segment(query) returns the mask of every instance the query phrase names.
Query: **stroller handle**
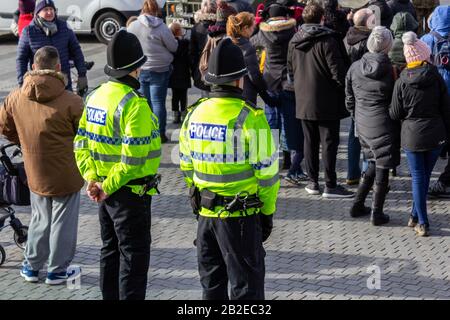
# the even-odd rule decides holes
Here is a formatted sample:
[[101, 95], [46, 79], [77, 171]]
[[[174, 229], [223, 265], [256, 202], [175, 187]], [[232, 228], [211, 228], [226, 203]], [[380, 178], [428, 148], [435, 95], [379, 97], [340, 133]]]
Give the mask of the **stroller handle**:
[[2, 145], [0, 148], [0, 153], [5, 156], [7, 155], [6, 153], [6, 149], [8, 149], [8, 148], [16, 146], [20, 148], [20, 145], [18, 145], [14, 143], [10, 143], [8, 144]]
[[17, 170], [12, 162], [11, 158], [6, 154], [6, 149], [16, 146], [20, 148], [20, 146], [16, 144], [12, 143], [0, 146], [0, 152], [1, 153], [0, 158], [0, 163], [5, 167], [6, 171], [13, 175], [17, 175], [18, 171]]

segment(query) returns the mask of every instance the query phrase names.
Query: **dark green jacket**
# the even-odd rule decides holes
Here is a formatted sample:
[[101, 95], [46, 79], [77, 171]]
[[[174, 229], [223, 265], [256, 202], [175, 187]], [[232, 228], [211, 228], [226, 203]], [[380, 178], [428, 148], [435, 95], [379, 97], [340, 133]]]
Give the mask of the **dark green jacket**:
[[393, 21], [390, 28], [394, 35], [393, 45], [389, 53], [389, 57], [393, 65], [401, 69], [405, 68], [406, 62], [403, 52], [403, 47], [402, 36], [405, 32], [412, 31], [417, 31], [418, 23], [410, 13], [406, 12], [399, 12], [394, 16]]

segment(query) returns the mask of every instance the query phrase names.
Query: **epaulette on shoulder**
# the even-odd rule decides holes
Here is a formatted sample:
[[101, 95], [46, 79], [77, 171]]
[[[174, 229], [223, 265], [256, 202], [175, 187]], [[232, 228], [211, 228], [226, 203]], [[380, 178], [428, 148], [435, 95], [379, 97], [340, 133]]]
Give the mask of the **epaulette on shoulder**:
[[254, 109], [254, 111], [261, 110], [263, 109], [257, 106], [257, 105], [252, 102], [248, 100], [245, 100], [245, 102], [246, 106], [252, 108], [250, 109]]
[[210, 98], [205, 97], [198, 99], [196, 102], [191, 105], [187, 107], [187, 111], [189, 112], [193, 110], [200, 104], [209, 99]]
[[85, 104], [86, 103], [90, 97], [94, 94], [96, 90], [100, 88], [102, 84], [99, 85], [93, 89], [92, 88], [91, 92], [88, 93], [84, 99]]
[[134, 93], [138, 96], [136, 97], [142, 98], [146, 98], [144, 94], [137, 90], [134, 90], [133, 88], [133, 93]]

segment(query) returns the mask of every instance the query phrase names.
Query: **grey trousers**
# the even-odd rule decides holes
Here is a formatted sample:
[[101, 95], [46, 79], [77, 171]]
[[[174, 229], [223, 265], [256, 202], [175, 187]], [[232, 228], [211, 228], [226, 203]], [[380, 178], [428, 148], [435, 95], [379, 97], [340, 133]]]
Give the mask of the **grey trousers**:
[[47, 271], [57, 273], [66, 271], [74, 256], [76, 247], [77, 237], [78, 219], [80, 204], [80, 192], [75, 193], [62, 197], [45, 197], [30, 192], [31, 200], [32, 215], [28, 233], [28, 239], [24, 255], [25, 261], [33, 270], [37, 271], [43, 268], [48, 259], [48, 266]]

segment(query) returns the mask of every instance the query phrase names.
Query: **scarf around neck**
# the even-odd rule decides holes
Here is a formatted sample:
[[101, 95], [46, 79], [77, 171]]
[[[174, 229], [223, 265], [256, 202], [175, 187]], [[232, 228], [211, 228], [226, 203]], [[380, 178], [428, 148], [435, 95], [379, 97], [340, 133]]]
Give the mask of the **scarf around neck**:
[[52, 21], [50, 22], [38, 16], [36, 16], [35, 20], [36, 24], [39, 28], [43, 30], [47, 37], [52, 36], [58, 32], [58, 30], [56, 22], [56, 18]]

